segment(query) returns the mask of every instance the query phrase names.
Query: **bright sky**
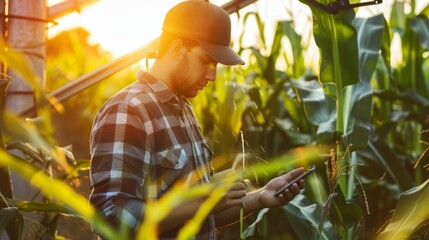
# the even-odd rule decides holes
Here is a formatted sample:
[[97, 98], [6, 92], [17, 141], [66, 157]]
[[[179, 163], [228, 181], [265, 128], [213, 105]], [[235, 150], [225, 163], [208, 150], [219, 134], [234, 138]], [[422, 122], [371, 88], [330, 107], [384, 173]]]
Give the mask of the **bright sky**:
[[[56, 20], [58, 24], [48, 29], [48, 36], [52, 36], [65, 29], [83, 25], [91, 34], [91, 41], [97, 42], [101, 44], [103, 48], [111, 52], [116, 57], [120, 56], [140, 47], [154, 39], [160, 35], [163, 19], [166, 12], [173, 6], [184, 0], [102, 0], [92, 5], [86, 7], [79, 13], [74, 13]], [[266, 24], [266, 31], [270, 32], [274, 30], [276, 19], [287, 19], [285, 8], [290, 9], [290, 2], [300, 2], [297, 0], [258, 0], [256, 3], [239, 12], [243, 16], [246, 11], [258, 11]], [[237, 14], [232, 14], [232, 37], [237, 39], [242, 30], [240, 24], [237, 23]], [[255, 27], [246, 26], [246, 34], [249, 39], [258, 34]], [[229, 1], [227, 0], [211, 0], [211, 2], [219, 6]], [[305, 10], [309, 11], [305, 5], [298, 3], [300, 6], [297, 7], [298, 12]], [[48, 0], [48, 4], [51, 5], [62, 0]], [[267, 34], [268, 38], [273, 34]], [[251, 24], [255, 24], [252, 19]]]
[[[91, 34], [91, 41], [100, 43], [103, 48], [110, 51], [116, 58], [142, 46], [154, 39], [160, 35], [163, 19], [166, 12], [173, 6], [184, 0], [101, 0], [94, 4], [86, 7], [78, 13], [76, 12], [56, 20], [59, 24], [48, 29], [48, 36], [52, 36], [61, 31], [70, 28], [78, 26], [82, 26], [88, 30]], [[293, 14], [298, 26], [297, 31], [304, 31], [312, 26], [309, 16], [310, 12], [309, 8], [298, 0], [259, 0], [255, 3], [240, 11], [241, 17], [248, 11], [258, 11], [265, 24], [266, 39], [267, 43], [271, 43], [272, 32], [276, 25], [276, 20], [281, 20], [292, 19], [288, 13]], [[384, 0], [382, 4], [375, 6], [361, 8], [363, 12], [376, 13], [382, 11], [390, 11], [392, 0]], [[253, 19], [245, 28], [246, 30], [245, 37], [249, 42], [256, 41], [258, 34]], [[238, 39], [243, 27], [237, 20], [237, 14], [231, 14], [232, 26], [232, 39]], [[222, 5], [230, 0], [211, 0], [213, 4]], [[49, 6], [63, 0], [47, 0]], [[429, 0], [418, 0], [419, 3], [426, 6]]]

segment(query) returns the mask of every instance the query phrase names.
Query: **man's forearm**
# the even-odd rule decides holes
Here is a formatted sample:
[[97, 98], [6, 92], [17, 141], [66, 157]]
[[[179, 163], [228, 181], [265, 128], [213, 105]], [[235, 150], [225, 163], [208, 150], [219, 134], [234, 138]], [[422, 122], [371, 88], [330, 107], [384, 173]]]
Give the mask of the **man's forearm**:
[[203, 203], [203, 199], [195, 199], [188, 201], [174, 208], [173, 209], [164, 219], [162, 219], [160, 224], [159, 225], [159, 229], [161, 234], [164, 233], [171, 231], [178, 228], [185, 224], [188, 220], [192, 218], [198, 210], [200, 205]]
[[[234, 223], [240, 220], [240, 206], [236, 206], [225, 210], [219, 213], [215, 214], [215, 218], [216, 224], [219, 227]], [[259, 199], [260, 191], [263, 189], [258, 189], [260, 190], [257, 190], [247, 194], [243, 199], [243, 204], [244, 216], [246, 216], [258, 210], [263, 208], [263, 206], [260, 202]]]

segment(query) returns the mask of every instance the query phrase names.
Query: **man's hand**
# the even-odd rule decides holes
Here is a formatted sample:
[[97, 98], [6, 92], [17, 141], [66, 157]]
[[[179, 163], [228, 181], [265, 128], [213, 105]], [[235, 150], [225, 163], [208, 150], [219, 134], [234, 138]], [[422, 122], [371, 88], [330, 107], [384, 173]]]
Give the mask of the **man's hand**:
[[240, 206], [244, 206], [244, 214], [247, 215], [259, 209], [281, 206], [286, 204], [299, 194], [301, 189], [304, 187], [304, 180], [300, 180], [297, 184], [293, 184], [291, 190], [286, 190], [277, 197], [273, 195], [279, 187], [289, 182], [290, 182], [304, 172], [304, 168], [299, 168], [289, 172], [289, 173], [283, 175], [275, 178], [270, 181], [262, 188], [245, 194], [245, 187], [243, 183], [239, 182], [235, 182], [234, 185], [222, 199], [223, 203], [215, 207], [221, 209], [221, 206], [234, 206], [229, 208], [222, 208], [226, 210], [219, 212], [215, 212], [216, 224], [219, 226], [224, 226], [239, 220], [240, 212]]
[[228, 190], [222, 198], [213, 209], [213, 213], [221, 212], [227, 209], [235, 206], [239, 206], [243, 204], [243, 197], [246, 196], [246, 192], [245, 185], [242, 178], [239, 175], [234, 169], [229, 169], [224, 171], [217, 173], [212, 176], [211, 183], [218, 184], [226, 184], [230, 185]]
[[270, 180], [260, 193], [259, 198], [260, 203], [265, 207], [275, 207], [287, 204], [290, 201], [297, 195], [301, 192], [300, 191], [305, 186], [304, 180], [300, 180], [297, 184], [293, 184], [291, 188], [286, 190], [279, 195], [279, 197], [275, 197], [274, 194], [277, 189], [286, 183], [290, 182], [304, 172], [304, 168], [300, 168], [293, 170], [288, 173]]

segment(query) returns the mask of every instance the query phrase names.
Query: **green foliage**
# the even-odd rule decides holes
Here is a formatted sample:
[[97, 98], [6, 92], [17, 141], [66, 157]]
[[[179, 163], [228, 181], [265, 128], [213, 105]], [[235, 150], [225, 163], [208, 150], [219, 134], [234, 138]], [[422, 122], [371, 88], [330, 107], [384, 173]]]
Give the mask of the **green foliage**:
[[[429, 181], [424, 182], [424, 183], [417, 187], [412, 188], [402, 193], [400, 196], [397, 207], [391, 221], [384, 231], [378, 235], [378, 239], [412, 239], [412, 233], [418, 225], [428, 218], [428, 211], [426, 206], [429, 199], [429, 194], [428, 185]], [[422, 232], [427, 232], [427, 229]], [[418, 235], [413, 237], [418, 238]]]
[[14, 207], [2, 208], [7, 210], [14, 209], [14, 214], [17, 214], [17, 209], [24, 209], [24, 211], [29, 211], [33, 210], [46, 212], [67, 213], [71, 212], [94, 222], [95, 226], [97, 226], [97, 230], [109, 239], [121, 239], [101, 218], [97, 217], [95, 209], [87, 203], [87, 199], [73, 190], [70, 186], [59, 180], [53, 179], [45, 173], [36, 168], [31, 164], [12, 156], [4, 151], [0, 151], [0, 164], [7, 166], [33, 184], [34, 186], [42, 191], [44, 195], [71, 208], [70, 210], [55, 205], [29, 204], [22, 205], [18, 201], [17, 205], [21, 205], [20, 207]]
[[[304, 66], [303, 49], [300, 44], [302, 38], [293, 28], [293, 22], [289, 21], [278, 22], [272, 44], [267, 46], [264, 30], [265, 26], [257, 12], [249, 12], [243, 16], [243, 24], [250, 20], [255, 19], [259, 33], [259, 46], [244, 47], [241, 43], [239, 53], [249, 53], [248, 67], [244, 70], [242, 67], [222, 68], [219, 72], [215, 83], [207, 88], [204, 92], [192, 101], [198, 118], [202, 124], [202, 129], [212, 144], [215, 154], [219, 156], [219, 166], [231, 165], [231, 159], [230, 154], [236, 154], [243, 151], [241, 141], [241, 133], [245, 138], [245, 151], [263, 159], [271, 158], [282, 154], [295, 147], [307, 144], [315, 140], [311, 136], [304, 133], [312, 131], [313, 127], [307, 122], [302, 120], [302, 108], [297, 100], [289, 95], [294, 95], [290, 80], [292, 75], [303, 74], [307, 71]], [[282, 61], [285, 54], [282, 41], [287, 40], [294, 45], [293, 59], [286, 60], [293, 63], [284, 70], [279, 70], [275, 67]], [[241, 42], [244, 38], [244, 31], [241, 37]]]
[[[257, 12], [246, 13], [242, 19], [243, 26], [253, 19], [259, 32], [258, 43], [254, 46], [244, 46], [244, 30], [238, 43], [239, 53], [248, 56], [248, 67], [227, 67], [219, 69], [216, 81], [191, 101], [202, 128], [217, 157], [214, 162], [216, 169], [244, 167], [243, 176], [255, 186], [262, 186], [271, 176], [280, 174], [296, 166], [317, 164], [316, 176], [307, 178], [305, 191], [284, 207], [276, 209], [265, 209], [242, 220], [240, 225], [246, 228], [242, 234], [237, 224], [222, 228], [220, 239], [386, 239], [399, 239], [426, 236], [428, 227], [427, 220], [427, 170], [429, 138], [429, 54], [429, 4], [417, 14], [414, 2], [395, 1], [388, 20], [382, 14], [360, 20], [352, 9], [331, 15], [311, 6], [313, 21], [313, 37], [320, 51], [319, 73], [315, 73], [306, 56], [308, 48], [296, 27], [294, 19], [277, 22], [271, 44], [267, 42], [265, 23]], [[70, 151], [57, 147], [57, 141], [69, 144], [73, 135], [65, 131], [55, 136], [48, 109], [43, 107], [38, 111], [43, 120], [23, 121], [9, 112], [2, 113], [1, 129], [5, 133], [6, 149], [0, 151], [0, 164], [20, 174], [42, 191], [45, 202], [26, 201], [0, 196], [0, 232], [10, 224], [18, 225], [17, 236], [22, 236], [23, 212], [43, 212], [49, 229], [47, 236], [54, 238], [60, 215], [69, 215], [91, 221], [99, 231], [109, 239], [126, 239], [127, 233], [122, 231], [117, 232], [96, 215], [95, 210], [86, 204], [86, 199], [64, 182], [72, 182], [87, 174], [88, 161], [75, 161]], [[45, 91], [50, 91], [100, 66], [99, 47], [87, 44], [88, 32], [76, 30], [59, 35], [50, 41], [48, 49], [48, 78]], [[65, 126], [85, 137], [75, 141], [73, 152], [79, 151], [79, 142], [86, 146], [93, 115], [107, 98], [128, 83], [117, 79], [134, 79], [135, 69], [87, 90], [63, 103], [65, 108], [63, 113], [54, 115], [54, 119], [68, 119], [67, 123], [56, 122], [57, 131]], [[156, 239], [156, 225], [175, 206], [194, 197], [210, 194], [209, 199], [191, 221], [182, 230], [180, 237], [186, 239], [198, 230], [200, 223], [227, 189], [227, 185], [204, 186], [186, 191], [175, 189], [157, 204], [149, 203], [146, 220], [139, 229], [138, 237], [148, 239]], [[0, 55], [0, 59], [33, 84], [37, 92], [37, 100], [46, 106], [45, 92], [38, 86], [31, 69], [20, 55], [11, 50]], [[7, 150], [20, 150], [25, 157], [12, 156]], [[103, 55], [102, 62], [109, 62], [109, 56]], [[306, 147], [302, 146], [317, 146], [319, 151]], [[393, 218], [390, 212], [396, 208]]]
[[[294, 139], [306, 138], [308, 143], [329, 144], [334, 151], [338, 174], [339, 186], [336, 193], [314, 194], [327, 186], [303, 192], [310, 202], [318, 200], [318, 213], [325, 212], [318, 219], [320, 227], [330, 223], [341, 238], [350, 239], [375, 238], [377, 230], [368, 226], [383, 228], [401, 193], [423, 182], [429, 175], [413, 164], [423, 151], [419, 142], [427, 144], [427, 132], [421, 133], [428, 128], [427, 113], [428, 94], [427, 58], [428, 49], [427, 6], [420, 14], [414, 14], [413, 3], [411, 13], [405, 13], [404, 2], [395, 2], [389, 23], [382, 14], [358, 20], [351, 9], [333, 16], [312, 7], [315, 39], [321, 52], [320, 73], [317, 80], [312, 80], [311, 73], [289, 66], [285, 69], [296, 69], [292, 74], [287, 70], [279, 71], [276, 62], [280, 54], [275, 50], [285, 48], [280, 39], [284, 32], [293, 44], [292, 49], [303, 50], [298, 33], [285, 30], [288, 25], [293, 27], [292, 21], [279, 23], [271, 50], [267, 45], [263, 36], [263, 23], [255, 12], [250, 14], [255, 17], [260, 33], [260, 45], [243, 48], [241, 52], [250, 51], [249, 68], [243, 70], [246, 85], [246, 108], [243, 112], [241, 131], [245, 134], [246, 151], [251, 152], [260, 147], [269, 149], [269, 154], [261, 154], [266, 161], [277, 154], [277, 145], [263, 142], [264, 136], [275, 139], [270, 133], [274, 131], [275, 122], [291, 126], [311, 124], [318, 127], [316, 132], [313, 127], [301, 128], [305, 131], [295, 132]], [[248, 229], [246, 236], [253, 239], [252, 234], [257, 238], [274, 239], [271, 227], [279, 228], [270, 216], [279, 214], [265, 211], [253, 219], [252, 230]], [[291, 232], [307, 233], [315, 234], [318, 230], [309, 231], [307, 224], [288, 228], [283, 233], [276, 232], [277, 236], [291, 236]], [[402, 34], [402, 44], [391, 52], [393, 32]], [[280, 142], [285, 149], [297, 143], [305, 144], [299, 141]], [[235, 132], [236, 152], [240, 152], [239, 131]], [[248, 127], [260, 127], [260, 134], [249, 134]], [[296, 61], [288, 61], [288, 64], [300, 63], [303, 55], [294, 54]], [[297, 95], [289, 94], [288, 87], [292, 85]], [[298, 99], [303, 106], [296, 105], [288, 104]], [[395, 63], [396, 56], [403, 56], [399, 63]], [[284, 140], [293, 134], [280, 136]], [[331, 161], [325, 160], [333, 170]], [[419, 159], [425, 161], [428, 156]], [[230, 235], [224, 234], [225, 240]], [[330, 181], [328, 177], [321, 180]], [[292, 226], [296, 220], [289, 222]], [[292, 112], [298, 115], [287, 115]], [[230, 230], [237, 231], [237, 227]]]
[[[64, 111], [52, 114], [52, 119], [55, 130], [55, 136], [58, 144], [63, 146], [67, 145], [71, 145], [76, 149], [74, 153], [77, 158], [89, 159], [89, 152], [88, 141], [90, 134], [90, 130], [95, 114], [102, 105], [108, 98], [121, 89], [135, 80], [136, 66], [132, 66], [103, 81], [103, 84], [99, 84], [91, 87], [63, 102], [62, 103]], [[48, 59], [46, 69], [47, 73], [47, 77], [45, 85], [45, 91], [50, 92], [96, 69], [109, 62], [112, 58], [108, 53], [103, 51], [99, 45], [92, 45], [88, 43], [89, 34], [85, 29], [77, 28], [62, 32], [47, 41], [47, 55]], [[65, 126], [74, 126], [72, 127], [63, 127]], [[76, 132], [75, 129], [81, 129]]]
[[[81, 195], [69, 185], [80, 186], [83, 170], [88, 171], [88, 166], [81, 162], [76, 163], [73, 154], [67, 150], [56, 146], [57, 141], [51, 121], [51, 109], [46, 103], [45, 92], [39, 86], [33, 70], [24, 57], [11, 48], [1, 56], [3, 61], [23, 78], [34, 85], [39, 106], [38, 111], [39, 118], [24, 120], [8, 111], [1, 111], [1, 129], [5, 136], [5, 144], [2, 140], [1, 166], [6, 166], [22, 176], [42, 191], [42, 202], [35, 201], [29, 202], [11, 198], [2, 191], [0, 204], [2, 213], [1, 233], [8, 226], [8, 236], [15, 240], [33, 233], [33, 238], [55, 238], [57, 230], [59, 216], [63, 214], [85, 220], [89, 227], [89, 221], [93, 221], [98, 230], [110, 239], [119, 239], [117, 233], [101, 219], [95, 215], [95, 211], [87, 202], [87, 196]], [[69, 81], [67, 77], [75, 78], [96, 67], [95, 63], [100, 64], [98, 55], [89, 55], [97, 53], [97, 47], [86, 44], [86, 36], [82, 30], [71, 31], [53, 39], [54, 43], [49, 45], [53, 51], [60, 49], [64, 46], [73, 46], [62, 54], [47, 52], [52, 62], [48, 62], [48, 74], [47, 89], [55, 88]], [[88, 100], [97, 95], [95, 90], [87, 90], [87, 92], [74, 98], [83, 102], [65, 103], [66, 109], [70, 122], [61, 122], [74, 127], [67, 128], [76, 135], [78, 134], [87, 146], [89, 130], [95, 110], [99, 108], [96, 101]], [[26, 224], [23, 217], [23, 212], [42, 213], [34, 221], [39, 221], [33, 230], [32, 225], [24, 228]], [[78, 106], [87, 107], [86, 114], [78, 113]], [[75, 73], [78, 75], [58, 75], [52, 73], [53, 68], [58, 73]], [[81, 130], [86, 129], [88, 131], [76, 131], [77, 123], [83, 123]], [[17, 226], [13, 233], [9, 231], [9, 226]], [[89, 69], [79, 66], [80, 62], [87, 65]], [[9, 183], [10, 179], [3, 181], [2, 177], [2, 183]], [[2, 42], [0, 48], [4, 50], [5, 46]], [[38, 229], [43, 229], [42, 232], [34, 233]], [[84, 95], [93, 94], [83, 99]], [[109, 96], [103, 95], [105, 100]], [[79, 56], [73, 56], [76, 52]], [[8, 151], [15, 152], [12, 155]], [[46, 100], [53, 102], [50, 98]], [[91, 61], [94, 65], [90, 66]]]

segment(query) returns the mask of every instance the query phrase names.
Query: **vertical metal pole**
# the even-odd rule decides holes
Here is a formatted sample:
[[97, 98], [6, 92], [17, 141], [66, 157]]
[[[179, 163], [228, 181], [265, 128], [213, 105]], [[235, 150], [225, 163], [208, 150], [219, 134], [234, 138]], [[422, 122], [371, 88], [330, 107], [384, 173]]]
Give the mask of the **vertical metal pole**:
[[[0, 193], [6, 197], [13, 198], [12, 184], [11, 179], [9, 168], [5, 166], [0, 168]], [[11, 79], [7, 76], [3, 74], [3, 68], [4, 64], [0, 62], [0, 119], [2, 122], [2, 115], [4, 106], [3, 103], [4, 97], [6, 93], [7, 89], [7, 85], [10, 83]], [[1, 40], [4, 40], [5, 26], [5, 18], [1, 18], [0, 25], [0, 36]], [[2, 125], [0, 121], [0, 147], [3, 151], [5, 148], [3, 137]], [[5, 0], [0, 0], [0, 14], [5, 14]]]
[[[6, 197], [11, 198], [13, 198], [13, 194], [11, 178], [10, 172], [7, 166], [0, 166], [0, 193]], [[1, 73], [0, 74], [0, 121], [2, 121], [3, 109], [3, 100], [6, 93], [7, 86], [10, 81], [11, 81], [9, 77]], [[2, 126], [4, 124], [0, 124], [0, 149], [5, 150], [5, 146], [3, 138], [3, 131]]]
[[[5, 17], [1, 17], [3, 18], [0, 18], [0, 36], [1, 40], [5, 41], [5, 32], [6, 26]], [[0, 14], [5, 15], [6, 13], [6, 4], [5, 0], [0, 0]], [[1, 61], [0, 63], [0, 73], [3, 73], [4, 69], [4, 65]]]
[[[0, 192], [4, 197], [12, 199], [14, 198], [12, 181], [11, 178], [11, 172], [7, 166], [0, 166]], [[4, 100], [7, 90], [7, 88], [11, 81], [10, 77], [4, 74], [4, 63], [0, 62], [0, 121], [2, 121], [3, 114], [4, 108]], [[10, 221], [6, 229], [7, 234], [10, 239], [18, 239], [19, 233], [18, 219], [16, 217]], [[0, 19], [0, 37], [3, 42], [5, 42], [6, 24], [6, 17]], [[2, 122], [0, 122], [0, 149], [5, 151], [5, 144], [3, 138]], [[0, 12], [4, 17], [6, 14], [6, 0], [0, 0]], [[7, 207], [7, 204], [0, 200], [0, 208]]]
[[[6, 166], [0, 166], [0, 192], [2, 196], [11, 199], [15, 198], [14, 197], [10, 169]], [[11, 81], [10, 77], [9, 77], [2, 73], [0, 73], [0, 121], [2, 120], [4, 107], [3, 102], [5, 94], [6, 96], [7, 87]], [[9, 239], [18, 239], [19, 233], [18, 220], [16, 217], [10, 221], [6, 229]], [[5, 150], [4, 140], [3, 139], [2, 123], [0, 122], [0, 150]], [[5, 198], [0, 198], [0, 209], [8, 206], [3, 200]]]
[[[42, 21], [47, 17], [47, 9], [45, 0], [9, 0], [8, 9], [8, 23], [7, 27], [8, 31], [8, 46], [13, 49], [25, 55], [34, 69], [40, 81], [41, 86], [45, 79], [46, 71], [45, 67], [46, 63], [45, 59], [46, 53], [45, 49], [46, 37], [46, 22]], [[5, 105], [7, 110], [17, 113], [26, 106], [35, 104], [34, 92], [32, 88], [25, 79], [23, 79], [12, 70], [14, 69], [8, 69], [7, 73], [13, 80], [5, 100]], [[19, 16], [36, 19], [41, 21], [16, 17], [13, 16]]]
[[[40, 80], [39, 84], [42, 85], [45, 79], [46, 72], [45, 68], [46, 62], [45, 63], [46, 22], [42, 21], [46, 19], [47, 11], [45, 0], [7, 0], [7, 15], [6, 36], [8, 47], [13, 49], [18, 52], [22, 53], [28, 60], [27, 62], [32, 66], [37, 76]], [[35, 105], [35, 100], [34, 91], [31, 85], [26, 82], [30, 79], [24, 79], [12, 69], [6, 69], [6, 74], [10, 76], [13, 80], [8, 90], [8, 93], [4, 99], [1, 110], [13, 112], [17, 113], [21, 109], [28, 105]], [[30, 185], [25, 182], [21, 182], [14, 178], [14, 174], [11, 174], [7, 168], [0, 173], [3, 177], [11, 179], [13, 184], [10, 190], [15, 189], [19, 189], [29, 193], [33, 192]], [[19, 219], [15, 218], [8, 224], [7, 232], [10, 239], [18, 239], [20, 234]], [[17, 193], [13, 192], [12, 199]], [[3, 182], [0, 184], [3, 186]], [[6, 188], [4, 191], [8, 191]]]

